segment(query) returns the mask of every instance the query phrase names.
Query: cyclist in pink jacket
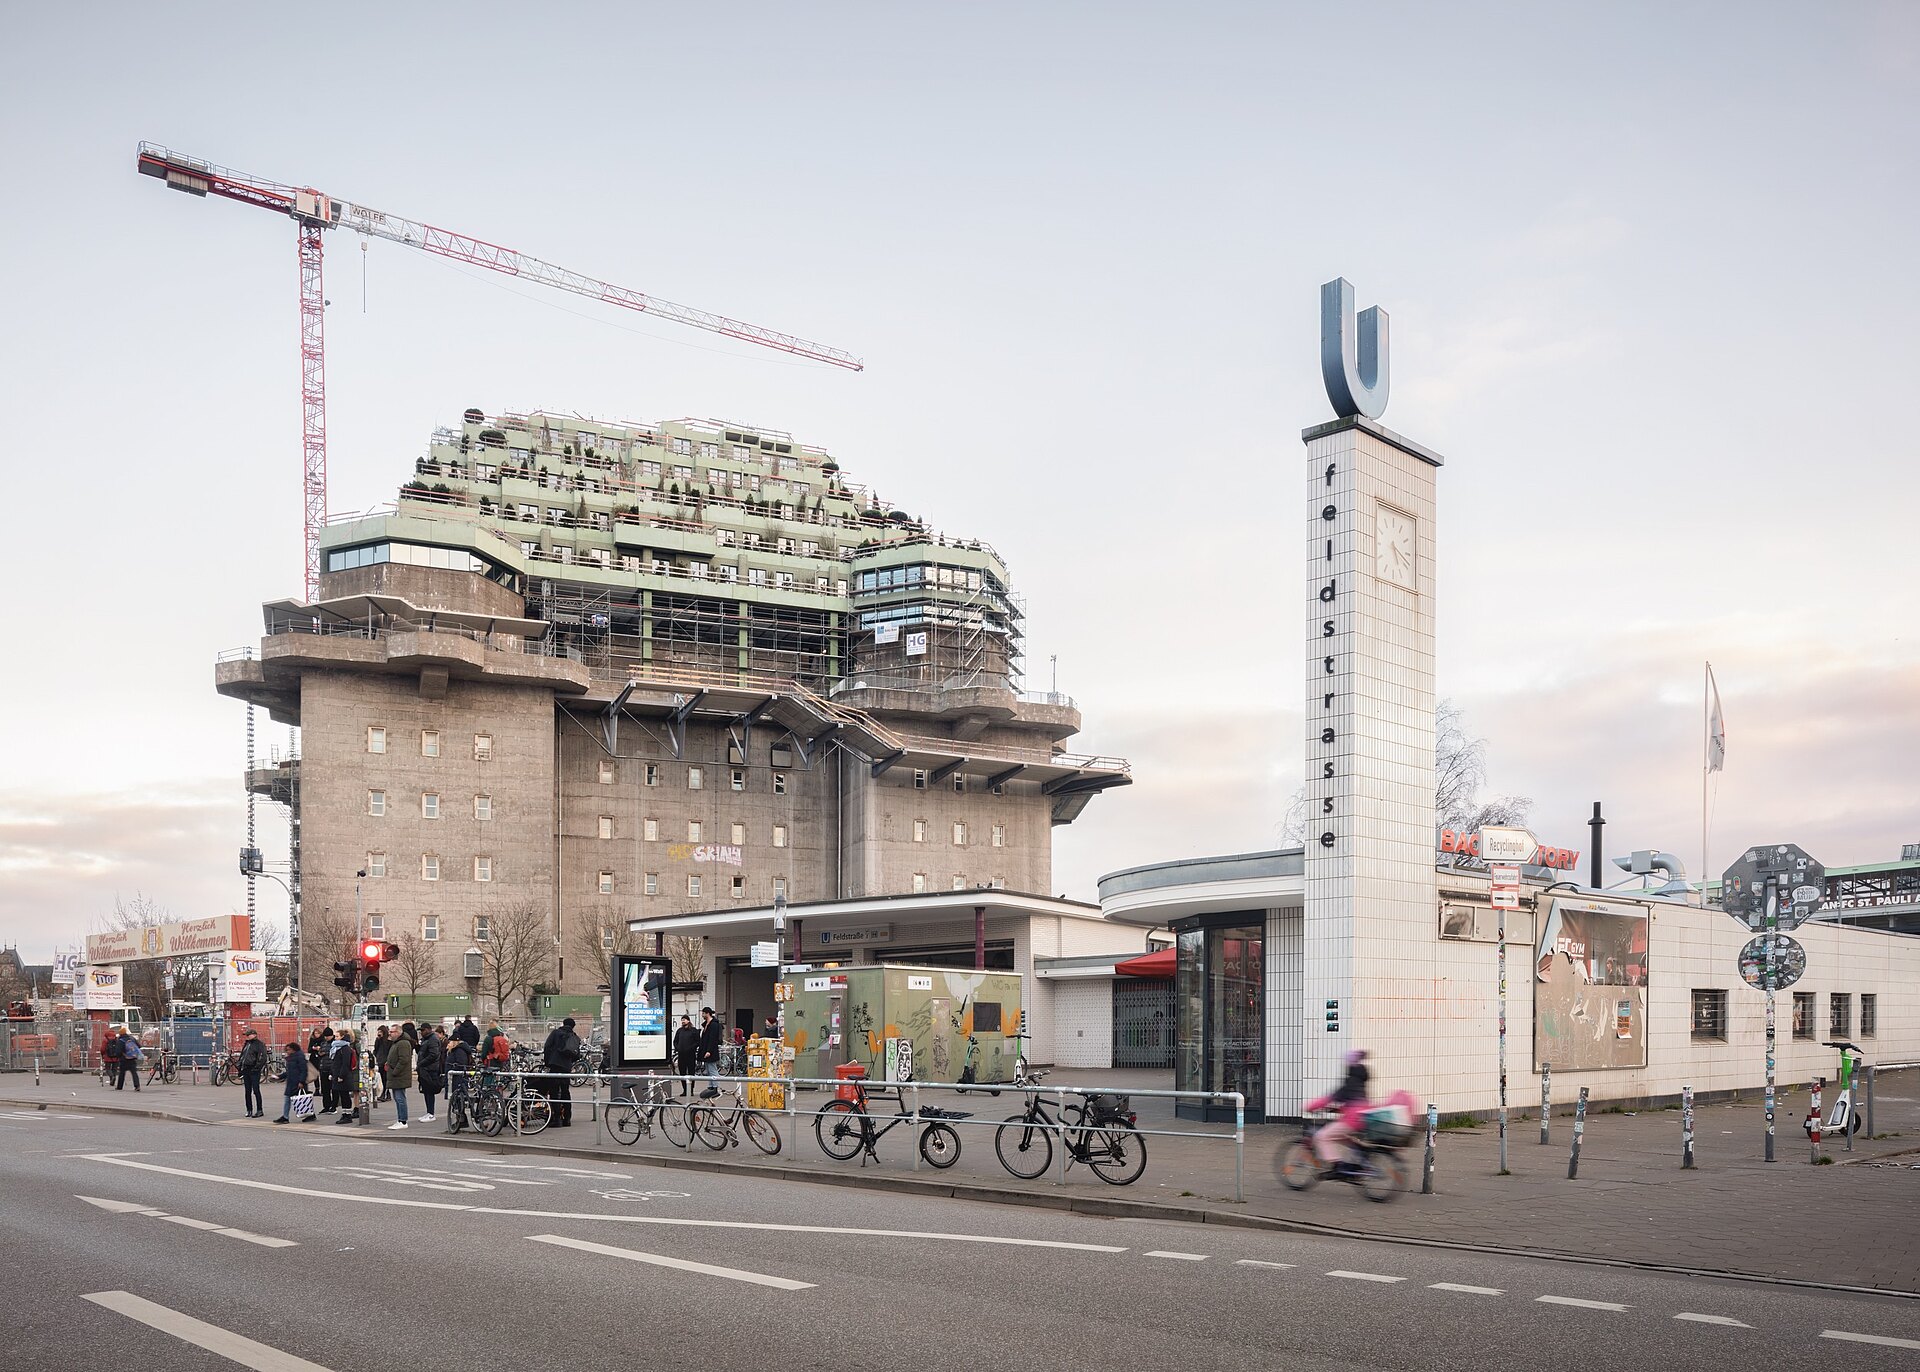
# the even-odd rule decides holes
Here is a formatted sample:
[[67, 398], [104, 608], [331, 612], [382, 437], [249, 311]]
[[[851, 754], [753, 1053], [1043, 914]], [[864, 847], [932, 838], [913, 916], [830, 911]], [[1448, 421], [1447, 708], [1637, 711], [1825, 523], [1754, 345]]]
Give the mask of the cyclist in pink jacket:
[[1367, 1090], [1370, 1074], [1365, 1064], [1366, 1050], [1354, 1049], [1345, 1056], [1346, 1072], [1340, 1086], [1332, 1093], [1307, 1103], [1305, 1109], [1309, 1113], [1337, 1108], [1339, 1112], [1335, 1119], [1318, 1129], [1313, 1136], [1314, 1150], [1322, 1165], [1330, 1170], [1350, 1162], [1346, 1143], [1364, 1124], [1363, 1116], [1369, 1107]]

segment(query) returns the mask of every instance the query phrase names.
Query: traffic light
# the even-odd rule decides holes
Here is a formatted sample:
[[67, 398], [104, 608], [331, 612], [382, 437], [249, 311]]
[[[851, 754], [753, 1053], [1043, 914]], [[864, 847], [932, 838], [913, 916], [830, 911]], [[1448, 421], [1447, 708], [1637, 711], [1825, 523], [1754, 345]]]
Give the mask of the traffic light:
[[336, 975], [333, 983], [351, 993], [358, 994], [362, 972], [362, 963], [358, 957], [350, 957], [343, 961], [336, 961], [333, 965]]
[[396, 943], [370, 939], [362, 941], [358, 949], [365, 967], [361, 983], [362, 996], [371, 997], [379, 986], [379, 971], [382, 964], [396, 959], [401, 951]]

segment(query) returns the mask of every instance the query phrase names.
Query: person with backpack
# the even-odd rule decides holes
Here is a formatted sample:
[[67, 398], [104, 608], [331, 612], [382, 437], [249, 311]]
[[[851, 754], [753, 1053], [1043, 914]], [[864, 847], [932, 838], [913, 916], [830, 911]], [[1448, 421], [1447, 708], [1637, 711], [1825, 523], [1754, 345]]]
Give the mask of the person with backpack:
[[102, 1038], [100, 1050], [101, 1059], [106, 1072], [106, 1082], [117, 1089], [122, 1071], [122, 1058], [118, 1031], [110, 1028]]
[[444, 1091], [446, 1083], [446, 1058], [447, 1040], [443, 1029], [434, 1027], [424, 1030], [416, 1050], [415, 1072], [425, 1103], [425, 1109], [420, 1118], [423, 1123], [435, 1120], [434, 1108], [436, 1097]]
[[490, 1080], [490, 1073], [510, 1071], [512, 1062], [512, 1046], [510, 1038], [496, 1023], [490, 1027], [482, 1059], [483, 1082]]
[[409, 1022], [401, 1027], [401, 1031], [388, 1038], [384, 1066], [384, 1077], [386, 1089], [395, 1106], [396, 1122], [387, 1127], [392, 1130], [405, 1130], [408, 1126], [407, 1090], [413, 1085], [414, 1043], [409, 1031], [413, 1027]]
[[250, 1028], [245, 1031], [245, 1040], [238, 1057], [238, 1067], [243, 1086], [245, 1114], [247, 1118], [264, 1118], [264, 1109], [260, 1086], [262, 1074], [267, 1064], [267, 1052], [256, 1031]]
[[141, 1090], [140, 1069], [143, 1052], [141, 1045], [132, 1035], [123, 1029], [119, 1036], [119, 1079], [116, 1083], [116, 1090], [123, 1089], [130, 1075], [137, 1093]]
[[358, 1087], [359, 1064], [356, 1046], [350, 1032], [342, 1029], [330, 1044], [329, 1065], [335, 1088], [335, 1103], [341, 1113], [335, 1123], [344, 1124], [356, 1123], [357, 1116], [355, 1098]]

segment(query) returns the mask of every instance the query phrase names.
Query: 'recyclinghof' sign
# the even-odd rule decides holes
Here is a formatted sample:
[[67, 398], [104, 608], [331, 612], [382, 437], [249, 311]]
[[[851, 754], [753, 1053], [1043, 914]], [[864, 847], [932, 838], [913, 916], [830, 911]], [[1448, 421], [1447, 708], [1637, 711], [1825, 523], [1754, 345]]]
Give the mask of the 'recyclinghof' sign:
[[[1479, 831], [1461, 833], [1443, 827], [1439, 832], [1438, 851], [1453, 858], [1452, 867], [1476, 870], [1486, 865], [1479, 852]], [[1533, 860], [1523, 866], [1566, 871], [1576, 870], [1581, 850], [1553, 847], [1542, 844], [1537, 849]]]

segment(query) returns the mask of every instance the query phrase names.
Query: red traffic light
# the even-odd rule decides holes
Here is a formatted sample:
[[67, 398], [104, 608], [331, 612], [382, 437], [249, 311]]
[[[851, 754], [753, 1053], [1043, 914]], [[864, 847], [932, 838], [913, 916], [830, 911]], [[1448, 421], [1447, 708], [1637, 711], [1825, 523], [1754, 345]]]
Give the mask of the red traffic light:
[[376, 964], [382, 960], [384, 945], [379, 941], [367, 940], [361, 946], [361, 956], [370, 964]]

